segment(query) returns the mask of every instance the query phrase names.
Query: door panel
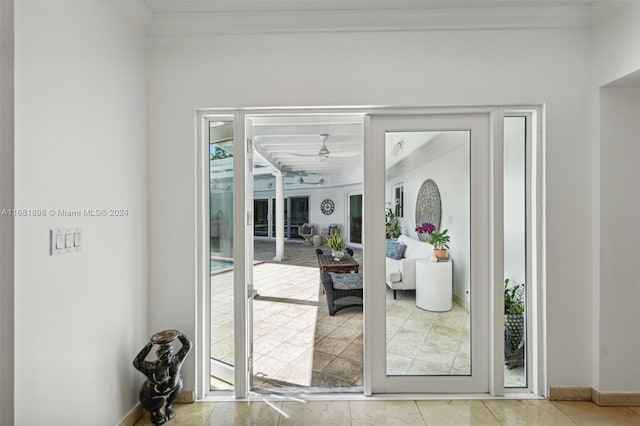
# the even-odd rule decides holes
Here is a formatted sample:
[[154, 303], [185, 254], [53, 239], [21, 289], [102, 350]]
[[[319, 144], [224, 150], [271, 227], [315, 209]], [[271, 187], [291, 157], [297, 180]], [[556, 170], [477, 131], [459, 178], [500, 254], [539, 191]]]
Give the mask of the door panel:
[[[370, 339], [369, 345], [365, 345], [365, 363], [370, 362], [369, 375], [365, 375], [365, 389], [370, 393], [421, 392], [489, 392], [489, 229], [489, 114], [466, 114], [462, 115], [370, 116], [369, 141], [365, 162], [365, 211], [376, 212], [365, 224], [367, 247], [365, 254], [365, 276], [370, 277], [365, 286], [365, 337]], [[402, 235], [397, 242], [389, 243], [390, 249], [402, 242], [409, 258], [387, 261], [385, 238], [390, 211], [395, 215], [393, 207], [394, 189], [400, 182], [403, 187], [403, 218], [399, 219]], [[416, 227], [431, 222], [439, 233], [446, 231], [450, 238], [449, 262], [431, 262], [430, 234], [417, 234]]]
[[210, 312], [211, 316], [210, 349], [211, 389], [228, 389], [234, 384], [234, 376], [235, 339], [233, 302], [234, 296], [234, 241], [233, 237], [234, 217], [234, 192], [233, 188], [234, 168], [234, 158], [233, 121], [225, 121], [209, 120], [209, 185], [210, 253], [210, 291], [211, 299]]

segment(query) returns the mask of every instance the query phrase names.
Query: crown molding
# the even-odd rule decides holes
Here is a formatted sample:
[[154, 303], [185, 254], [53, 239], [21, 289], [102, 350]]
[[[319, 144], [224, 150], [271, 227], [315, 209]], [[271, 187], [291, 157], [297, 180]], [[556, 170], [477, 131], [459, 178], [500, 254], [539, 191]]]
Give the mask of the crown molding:
[[133, 26], [140, 29], [146, 33], [148, 31], [152, 16], [151, 12], [146, 3], [142, 0], [111, 0], [121, 11]]
[[152, 14], [148, 35], [153, 36], [179, 36], [239, 34], [354, 32], [417, 31], [466, 30], [498, 30], [552, 28], [571, 28], [588, 27], [591, 23], [591, 7], [584, 5], [579, 6], [547, 7], [515, 7], [448, 9], [323, 11], [214, 13], [200, 14]]
[[591, 9], [591, 22], [593, 26], [607, 19], [611, 15], [616, 13], [617, 11], [633, 5], [638, 3], [637, 1], [629, 0], [618, 0], [614, 2], [602, 2], [602, 1], [594, 3]]

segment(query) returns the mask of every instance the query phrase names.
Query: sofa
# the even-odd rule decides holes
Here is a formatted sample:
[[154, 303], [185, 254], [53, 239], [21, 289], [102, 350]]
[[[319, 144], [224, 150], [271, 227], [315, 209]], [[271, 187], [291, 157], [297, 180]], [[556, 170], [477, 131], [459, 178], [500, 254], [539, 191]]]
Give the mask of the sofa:
[[[386, 273], [386, 283], [389, 288], [393, 290], [394, 300], [397, 295], [397, 290], [412, 290], [416, 289], [416, 260], [421, 259], [427, 259], [433, 256], [433, 247], [430, 243], [423, 242], [405, 235], [401, 235], [396, 242], [387, 242]], [[402, 244], [406, 246], [403, 253], [394, 253], [394, 248]], [[393, 258], [388, 256], [399, 257], [399, 254], [403, 254], [401, 258]]]

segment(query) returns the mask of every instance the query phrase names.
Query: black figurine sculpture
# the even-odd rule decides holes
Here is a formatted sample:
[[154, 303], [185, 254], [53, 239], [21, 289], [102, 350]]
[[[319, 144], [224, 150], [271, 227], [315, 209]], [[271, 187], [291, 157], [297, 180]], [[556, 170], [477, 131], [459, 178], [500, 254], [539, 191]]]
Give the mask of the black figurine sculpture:
[[[147, 344], [136, 357], [133, 362], [134, 367], [145, 375], [147, 379], [140, 388], [139, 399], [143, 408], [151, 413], [151, 420], [154, 425], [160, 425], [175, 417], [175, 413], [172, 407], [172, 403], [179, 395], [183, 388], [183, 381], [180, 372], [182, 365], [192, 346], [191, 341], [183, 334], [176, 330], [165, 330], [153, 335]], [[151, 361], [145, 361], [154, 344], [159, 346], [156, 352], [157, 360]], [[174, 356], [173, 349], [173, 343], [177, 338], [183, 345]]]

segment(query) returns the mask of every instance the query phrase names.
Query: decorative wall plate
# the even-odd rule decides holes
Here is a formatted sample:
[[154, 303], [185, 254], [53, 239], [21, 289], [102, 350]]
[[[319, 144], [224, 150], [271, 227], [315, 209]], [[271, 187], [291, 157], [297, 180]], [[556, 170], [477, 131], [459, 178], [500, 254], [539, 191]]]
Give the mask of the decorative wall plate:
[[[426, 179], [421, 186], [417, 196], [415, 217], [416, 219], [416, 228], [426, 222], [433, 224], [438, 232], [440, 230], [441, 214], [441, 200], [439, 190], [435, 182], [431, 179]], [[429, 241], [430, 237], [429, 234], [418, 234], [418, 238], [422, 241]]]
[[329, 199], [326, 199], [321, 202], [320, 210], [321, 208], [322, 213], [326, 215], [330, 215], [334, 212], [335, 206], [333, 201]]

